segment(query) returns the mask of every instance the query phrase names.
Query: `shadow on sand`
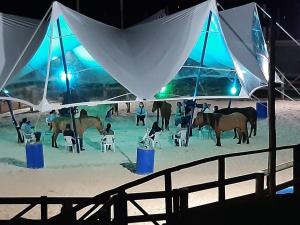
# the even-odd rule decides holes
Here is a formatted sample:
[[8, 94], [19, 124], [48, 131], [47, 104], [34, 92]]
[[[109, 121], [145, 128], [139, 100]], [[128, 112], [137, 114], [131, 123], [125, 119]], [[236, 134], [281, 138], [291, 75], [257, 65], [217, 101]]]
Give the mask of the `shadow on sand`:
[[130, 171], [130, 172], [135, 173], [136, 173], [136, 163], [128, 162], [124, 163], [119, 164]]
[[133, 161], [129, 158], [130, 157], [123, 152], [124, 151], [119, 150], [122, 155], [129, 161], [127, 162], [121, 163], [119, 164], [130, 171], [130, 172], [135, 173], [136, 171], [136, 163], [132, 162]]
[[26, 163], [22, 161], [16, 160], [18, 159], [10, 158], [0, 158], [0, 163], [5, 163], [10, 165], [14, 165], [14, 166], [26, 168]]

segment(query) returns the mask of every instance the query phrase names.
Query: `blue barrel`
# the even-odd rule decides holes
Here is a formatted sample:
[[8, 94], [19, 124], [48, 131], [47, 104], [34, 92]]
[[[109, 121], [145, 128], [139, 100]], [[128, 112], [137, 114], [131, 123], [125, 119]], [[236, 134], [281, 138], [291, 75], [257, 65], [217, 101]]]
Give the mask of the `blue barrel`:
[[154, 149], [149, 149], [137, 148], [137, 152], [136, 169], [136, 173], [141, 175], [153, 173], [154, 167]]
[[268, 117], [268, 107], [267, 102], [256, 102], [257, 117], [260, 119], [264, 119]]
[[33, 169], [42, 168], [44, 167], [43, 146], [41, 143], [40, 143], [35, 143], [31, 144], [26, 144], [26, 156], [27, 168], [35, 168]]

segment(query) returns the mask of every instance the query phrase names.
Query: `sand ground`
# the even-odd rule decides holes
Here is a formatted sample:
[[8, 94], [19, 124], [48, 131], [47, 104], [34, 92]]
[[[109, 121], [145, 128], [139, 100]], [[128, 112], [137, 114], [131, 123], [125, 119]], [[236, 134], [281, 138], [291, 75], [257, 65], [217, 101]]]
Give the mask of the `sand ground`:
[[[100, 137], [96, 129], [88, 129], [84, 135], [84, 143], [86, 150], [80, 153], [70, 153], [63, 147], [64, 141], [61, 134], [58, 139], [59, 149], [51, 148], [51, 135], [44, 135], [43, 141], [45, 168], [41, 169], [26, 169], [25, 145], [16, 143], [16, 132], [8, 115], [3, 115], [0, 119], [0, 131], [1, 135], [0, 142], [0, 192], [2, 197], [11, 196], [93, 196], [120, 185], [142, 177], [130, 171], [120, 164], [135, 163], [138, 138], [144, 135], [145, 127], [135, 125], [135, 117], [133, 113], [129, 114], [125, 113], [125, 104], [120, 106], [119, 116], [113, 116], [111, 123], [116, 137], [116, 152], [101, 152], [99, 143]], [[174, 119], [171, 119], [170, 131], [164, 131], [160, 138], [162, 148], [155, 151], [155, 171], [157, 171], [180, 164], [216, 155], [268, 148], [268, 123], [266, 119], [258, 121], [258, 131], [257, 136], [250, 139], [250, 144], [236, 145], [237, 141], [232, 139], [232, 132], [226, 132], [222, 139], [222, 147], [217, 147], [212, 139], [202, 140], [196, 129], [188, 147], [176, 147], [169, 137], [178, 129], [174, 125]], [[300, 102], [276, 101], [276, 114], [277, 146], [299, 144], [300, 128]], [[217, 175], [217, 164], [213, 162], [176, 173], [172, 176], [174, 188], [215, 180]], [[267, 168], [267, 153], [259, 155], [235, 158], [226, 161], [226, 177], [253, 172]], [[217, 200], [217, 189], [207, 191], [189, 195], [190, 206], [197, 205]], [[46, 131], [47, 127], [45, 120], [46, 114], [38, 113], [25, 113], [21, 111], [16, 116], [18, 121], [25, 117], [29, 118], [39, 130]], [[228, 198], [254, 191], [254, 182], [245, 182], [240, 184], [227, 187], [226, 194]], [[128, 191], [129, 192], [163, 190], [163, 179], [159, 178]], [[161, 212], [163, 208], [163, 201], [158, 200], [141, 203], [149, 212]], [[19, 206], [0, 206], [0, 215], [2, 219], [10, 218], [14, 212], [20, 210]], [[277, 164], [292, 160], [292, 151], [283, 151], [277, 154]], [[151, 113], [151, 103], [146, 103], [149, 113], [146, 122], [146, 127], [150, 127], [156, 118], [155, 114]], [[232, 107], [255, 106], [255, 101], [232, 101]], [[277, 175], [277, 183], [287, 180], [292, 176], [292, 171], [288, 170]], [[217, 105], [221, 108], [227, 106], [228, 101], [206, 101], [212, 105]], [[32, 211], [26, 215], [32, 219], [38, 216], [38, 211]], [[136, 214], [137, 210], [129, 205], [129, 214]], [[52, 215], [57, 212], [57, 206], [49, 210]], [[175, 102], [173, 102], [173, 111], [175, 111]]]

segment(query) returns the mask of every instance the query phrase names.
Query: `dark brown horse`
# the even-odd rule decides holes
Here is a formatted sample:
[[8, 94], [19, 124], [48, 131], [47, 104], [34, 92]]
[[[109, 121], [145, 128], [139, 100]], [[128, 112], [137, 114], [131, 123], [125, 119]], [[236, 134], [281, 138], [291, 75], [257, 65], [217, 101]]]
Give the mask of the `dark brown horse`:
[[[253, 136], [256, 136], [257, 126], [257, 113], [255, 108], [251, 107], [246, 107], [244, 108], [225, 108], [217, 110], [216, 113], [220, 113], [224, 115], [233, 114], [231, 113], [237, 112], [241, 113], [245, 116], [247, 117], [247, 122], [249, 122], [251, 126], [249, 137], [250, 139], [253, 130]], [[234, 138], [236, 138], [236, 131], [235, 134]]]
[[164, 129], [169, 130], [169, 123], [171, 115], [171, 110], [172, 106], [171, 104], [166, 102], [167, 101], [157, 101], [153, 103], [152, 112], [154, 112], [158, 109], [160, 109], [161, 116], [162, 120], [162, 127], [160, 128]]
[[221, 132], [224, 131], [231, 130], [235, 128], [237, 129], [239, 140], [237, 144], [241, 144], [241, 142], [242, 138], [244, 143], [247, 139], [247, 145], [249, 142], [247, 126], [247, 119], [243, 114], [239, 113], [238, 112], [227, 115], [225, 115], [217, 113], [205, 113], [199, 112], [193, 122], [193, 127], [201, 127], [205, 125], [209, 125], [210, 126], [215, 130], [217, 142], [216, 144], [217, 146], [221, 146], [220, 138], [221, 136]]

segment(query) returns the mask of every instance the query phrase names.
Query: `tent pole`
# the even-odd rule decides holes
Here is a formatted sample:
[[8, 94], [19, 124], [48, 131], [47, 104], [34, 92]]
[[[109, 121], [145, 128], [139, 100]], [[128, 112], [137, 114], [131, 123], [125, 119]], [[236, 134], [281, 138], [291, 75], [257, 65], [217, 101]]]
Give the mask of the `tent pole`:
[[[64, 52], [64, 48], [63, 44], [61, 31], [59, 19], [56, 20], [57, 24], [59, 36], [60, 45], [62, 57], [63, 64], [64, 70], [66, 76], [67, 98], [67, 103], [68, 105], [71, 101], [70, 85], [68, 77], [68, 73], [66, 61]], [[77, 132], [75, 120], [74, 114], [75, 112], [74, 107], [70, 107], [71, 111], [71, 117], [73, 125], [73, 127], [75, 135], [75, 141], [76, 145], [77, 153], [80, 153], [80, 150], [78, 142]], [[80, 147], [82, 147], [81, 145]]]
[[79, 12], [80, 12], [80, 0], [76, 0], [76, 11]]
[[231, 106], [232, 99], [230, 98], [228, 103], [228, 107], [226, 108], [230, 108]]
[[268, 188], [269, 196], [274, 197], [276, 193], [276, 141], [275, 106], [275, 55], [276, 33], [276, 28], [277, 30], [276, 22], [277, 6], [275, 0], [272, 6], [272, 17], [271, 22], [270, 45], [270, 62], [269, 66], [270, 68], [269, 72], [268, 91], [268, 111], [269, 133], [269, 142], [268, 165], [269, 177], [268, 182]]
[[10, 100], [6, 100], [11, 116], [12, 120], [17, 132], [18, 138], [18, 142], [19, 142], [23, 143], [24, 141], [23, 136], [22, 136], [20, 131], [20, 127], [19, 127], [17, 122], [13, 111], [11, 102]]
[[120, 15], [121, 19], [120, 17], [121, 21], [121, 28], [124, 29], [124, 0], [120, 0]]
[[[194, 106], [192, 110], [192, 113], [191, 117], [187, 134], [186, 139], [186, 146], [188, 146], [189, 138], [191, 134], [192, 130], [192, 122], [195, 109], [196, 105], [196, 100], [195, 98], [197, 94], [197, 89], [199, 82], [199, 72], [197, 76], [196, 83], [194, 93]], [[203, 48], [201, 56], [200, 65], [200, 67], [203, 67], [204, 63], [204, 60], [206, 48], [209, 32], [210, 24], [211, 22], [212, 12], [210, 11], [208, 19], [208, 23], [207, 24], [205, 36]], [[201, 69], [200, 70], [201, 72]]]

